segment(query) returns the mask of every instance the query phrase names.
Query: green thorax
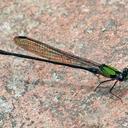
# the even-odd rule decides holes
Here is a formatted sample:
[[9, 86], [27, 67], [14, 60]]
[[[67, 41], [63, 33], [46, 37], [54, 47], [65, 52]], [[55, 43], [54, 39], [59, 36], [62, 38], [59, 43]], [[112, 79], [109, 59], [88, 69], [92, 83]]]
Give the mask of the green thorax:
[[103, 76], [111, 78], [116, 78], [121, 72], [115, 68], [104, 64], [103, 63], [100, 67], [100, 71]]

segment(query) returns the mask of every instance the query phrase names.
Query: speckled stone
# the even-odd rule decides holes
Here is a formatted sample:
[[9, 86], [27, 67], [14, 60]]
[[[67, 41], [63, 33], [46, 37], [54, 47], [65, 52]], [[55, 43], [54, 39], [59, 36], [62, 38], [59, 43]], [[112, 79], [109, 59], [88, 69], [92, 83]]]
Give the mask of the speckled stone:
[[[98, 83], [98, 79], [92, 74], [86, 71], [47, 63], [13, 57], [4, 56], [0, 55], [0, 121], [0, 127], [3, 128], [128, 128], [128, 82], [120, 83], [115, 87], [114, 93], [122, 98], [123, 103], [108, 92], [113, 83], [107, 83], [100, 88], [95, 92], [93, 91]], [[76, 55], [87, 58], [100, 63], [105, 63], [116, 67], [122, 69], [127, 66], [128, 60], [128, 4], [127, 0], [50, 0], [18, 0], [2, 0], [0, 3], [0, 48], [8, 51], [31, 55], [34, 55], [20, 48], [14, 44], [13, 38], [18, 35], [27, 36], [43, 42], [50, 45]], [[105, 80], [102, 76], [100, 80]]]

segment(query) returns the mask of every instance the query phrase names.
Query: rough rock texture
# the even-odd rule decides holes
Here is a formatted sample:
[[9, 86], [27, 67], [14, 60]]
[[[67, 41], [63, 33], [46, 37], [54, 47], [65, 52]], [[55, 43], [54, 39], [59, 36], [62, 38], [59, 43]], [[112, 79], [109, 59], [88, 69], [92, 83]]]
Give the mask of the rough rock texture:
[[[98, 83], [97, 77], [90, 73], [83, 70], [70, 68], [37, 61], [4, 56], [0, 55], [0, 127], [3, 128], [128, 128], [128, 83], [126, 82], [119, 83], [114, 90], [115, 94], [121, 97], [123, 103], [118, 99], [110, 94], [109, 90], [113, 83], [107, 83], [100, 88], [95, 92], [93, 91]], [[128, 62], [128, 0], [36, 0], [0, 0], [0, 48], [8, 51], [32, 55], [34, 55], [16, 46], [13, 41], [13, 38], [18, 35], [27, 36], [43, 42], [47, 44], [82, 57], [88, 58], [100, 63], [104, 63], [115, 66], [119, 69], [122, 69], [127, 66]], [[103, 76], [100, 80], [104, 80]]]

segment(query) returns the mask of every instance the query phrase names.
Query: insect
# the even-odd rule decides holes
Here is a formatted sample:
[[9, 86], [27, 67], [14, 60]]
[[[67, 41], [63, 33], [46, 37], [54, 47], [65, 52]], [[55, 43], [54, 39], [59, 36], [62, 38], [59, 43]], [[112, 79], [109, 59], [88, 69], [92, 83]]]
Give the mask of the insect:
[[117, 83], [117, 82], [121, 81], [120, 82], [128, 80], [128, 68], [124, 68], [122, 72], [115, 68], [107, 65], [105, 64], [100, 64], [91, 60], [84, 58], [79, 57], [61, 50], [48, 45], [39, 41], [37, 41], [33, 39], [23, 36], [16, 36], [14, 39], [15, 44], [26, 50], [36, 54], [37, 55], [41, 57], [34, 57], [32, 56], [15, 53], [8, 52], [6, 51], [0, 50], [0, 54], [4, 55], [15, 56], [17, 57], [30, 59], [47, 62], [60, 65], [63, 65], [75, 68], [83, 69], [88, 71], [96, 75], [101, 75], [105, 77], [110, 78], [106, 80], [99, 83], [99, 85], [95, 88], [95, 92], [99, 86], [102, 84], [109, 81], [115, 81], [115, 82], [112, 87], [111, 87], [109, 91], [110, 93], [118, 98], [120, 98], [114, 94], [112, 90], [113, 90]]

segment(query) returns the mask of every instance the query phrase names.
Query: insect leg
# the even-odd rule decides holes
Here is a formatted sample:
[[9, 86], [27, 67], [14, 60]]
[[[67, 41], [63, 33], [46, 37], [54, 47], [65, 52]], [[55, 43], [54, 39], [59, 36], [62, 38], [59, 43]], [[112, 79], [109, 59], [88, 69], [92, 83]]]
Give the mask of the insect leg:
[[100, 82], [96, 88], [95, 87], [94, 91], [98, 90], [96, 89], [99, 88], [101, 84], [111, 81], [113, 81], [113, 79], [108, 79], [110, 80], [107, 80]]
[[116, 85], [118, 81], [119, 80], [115, 81], [114, 85], [110, 88], [110, 93], [112, 93], [112, 91]]
[[119, 99], [122, 101], [120, 102], [123, 102], [121, 98], [113, 93], [112, 91], [116, 85], [118, 81], [119, 80], [117, 80], [112, 87], [111, 87], [109, 92], [114, 96]]

